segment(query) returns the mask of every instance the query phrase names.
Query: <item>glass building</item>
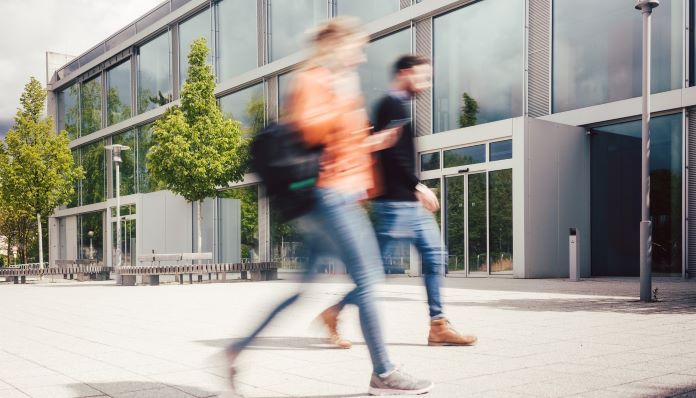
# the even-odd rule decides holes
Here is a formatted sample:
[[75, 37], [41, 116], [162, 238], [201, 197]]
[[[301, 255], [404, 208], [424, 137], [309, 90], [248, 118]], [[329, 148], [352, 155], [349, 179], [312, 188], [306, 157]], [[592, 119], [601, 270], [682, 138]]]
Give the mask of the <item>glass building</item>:
[[[121, 222], [123, 261], [136, 264], [137, 254], [194, 251], [195, 206], [157, 185], [148, 172], [147, 152], [153, 144], [152, 125], [179, 96], [186, 79], [191, 42], [202, 37], [208, 41], [219, 106], [227, 118], [236, 119], [249, 137], [283, 114], [309, 30], [322, 21], [344, 15], [359, 17], [371, 39], [366, 48], [367, 62], [358, 68], [366, 109], [370, 117], [381, 96], [390, 88], [393, 63], [400, 54], [419, 54], [432, 60], [433, 87], [407, 104], [413, 118], [420, 179], [439, 196], [443, 207], [435, 214], [449, 255], [447, 269], [451, 277], [568, 277], [568, 229], [579, 230], [582, 277], [638, 275], [640, 203], [641, 17], [632, 0], [589, 0], [582, 8], [566, 0], [378, 0], [170, 0], [97, 46], [50, 75], [49, 110], [59, 130], [67, 132], [75, 162], [83, 166], [87, 177], [78, 183], [71, 203], [54, 212], [48, 234], [60, 244], [51, 246], [50, 259], [91, 258], [113, 265], [117, 222]], [[654, 95], [650, 168], [653, 272], [659, 275], [696, 276], [696, 188], [687, 171], [693, 160], [686, 155], [696, 151], [696, 100], [693, 28], [694, 8], [691, 0], [664, 0], [653, 14], [652, 91]], [[299, 231], [290, 223], [283, 223], [266, 198], [256, 176], [248, 174], [243, 182], [223, 187], [203, 204], [203, 246], [219, 262], [276, 261], [285, 269], [299, 268], [307, 256]], [[388, 271], [419, 273], [418, 261], [403, 244], [389, 254]], [[115, 220], [116, 173], [105, 145], [127, 144], [120, 170], [121, 220]]]

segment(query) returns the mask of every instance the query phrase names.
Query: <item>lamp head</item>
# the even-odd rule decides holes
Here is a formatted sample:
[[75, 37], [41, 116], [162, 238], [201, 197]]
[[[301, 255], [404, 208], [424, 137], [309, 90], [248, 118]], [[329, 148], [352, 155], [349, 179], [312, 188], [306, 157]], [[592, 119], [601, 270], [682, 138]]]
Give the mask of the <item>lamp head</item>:
[[121, 155], [121, 151], [129, 150], [131, 148], [129, 147], [124, 145], [118, 144], [112, 144], [114, 145], [109, 145], [105, 146], [105, 149], [113, 151], [112, 152], [112, 157], [114, 162], [118, 164], [120, 164], [122, 161]]
[[90, 230], [89, 232], [88, 230], [88, 235], [91, 239], [92, 238], [94, 237], [94, 231]]
[[635, 8], [638, 10], [643, 10], [647, 8], [648, 10], [652, 10], [654, 8], [658, 7], [660, 3], [659, 0], [636, 0]]

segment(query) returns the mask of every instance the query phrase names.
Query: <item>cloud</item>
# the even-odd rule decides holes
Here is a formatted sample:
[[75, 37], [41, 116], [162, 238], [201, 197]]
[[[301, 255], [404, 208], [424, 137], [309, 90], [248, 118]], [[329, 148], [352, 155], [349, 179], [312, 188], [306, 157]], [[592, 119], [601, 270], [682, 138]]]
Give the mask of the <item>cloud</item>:
[[24, 86], [32, 75], [45, 84], [46, 78], [45, 52], [49, 51], [74, 55], [79, 55], [136, 19], [163, 1], [161, 0], [3, 0], [0, 3], [0, 11], [3, 21], [0, 25], [0, 55], [0, 115], [0, 136], [3, 132], [3, 121], [10, 119], [14, 116]]

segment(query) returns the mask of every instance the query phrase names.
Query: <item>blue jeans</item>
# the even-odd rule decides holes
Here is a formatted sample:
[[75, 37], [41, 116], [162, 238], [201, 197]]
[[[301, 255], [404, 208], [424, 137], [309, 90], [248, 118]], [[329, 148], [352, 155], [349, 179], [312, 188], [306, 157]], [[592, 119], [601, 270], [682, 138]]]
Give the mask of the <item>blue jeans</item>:
[[[423, 208], [420, 202], [400, 201], [376, 201], [371, 202], [377, 217], [377, 223], [376, 230], [383, 258], [387, 257], [392, 253], [394, 245], [400, 241], [413, 244], [417, 249], [422, 258], [423, 275], [426, 289], [429, 308], [429, 316], [433, 319], [444, 317], [442, 307], [440, 290], [447, 257], [446, 252], [440, 238], [440, 230], [433, 215]], [[351, 291], [338, 305], [354, 304], [356, 299], [356, 291]]]
[[[302, 226], [307, 232], [306, 240], [311, 246], [312, 242], [320, 242], [313, 236], [320, 236], [322, 242], [327, 242], [335, 250], [333, 254], [345, 264], [348, 272], [356, 285], [353, 291], [353, 302], [358, 306], [361, 327], [371, 358], [374, 372], [384, 374], [395, 368], [389, 360], [382, 334], [375, 295], [375, 286], [382, 278], [382, 265], [378, 244], [371, 224], [364, 210], [358, 203], [359, 196], [320, 187], [317, 191], [317, 202], [314, 210], [300, 220]], [[277, 314], [295, 302], [301, 296], [300, 291], [278, 305], [256, 329], [247, 337], [233, 344], [231, 348], [236, 351], [240, 351], [250, 344]], [[311, 281], [315, 275], [315, 262], [310, 259], [302, 281]], [[311, 247], [309, 253], [317, 253]]]

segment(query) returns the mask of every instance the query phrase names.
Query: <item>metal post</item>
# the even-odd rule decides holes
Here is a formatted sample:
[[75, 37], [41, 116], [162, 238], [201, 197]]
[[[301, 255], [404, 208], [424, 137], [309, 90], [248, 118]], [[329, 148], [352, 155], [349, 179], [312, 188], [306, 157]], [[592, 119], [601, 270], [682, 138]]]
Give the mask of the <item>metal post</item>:
[[640, 301], [647, 302], [652, 301], [651, 292], [651, 265], [652, 243], [650, 213], [650, 177], [649, 173], [650, 161], [650, 108], [651, 62], [651, 21], [652, 9], [659, 6], [659, 0], [637, 0], [635, 8], [641, 11], [643, 18], [643, 46], [642, 71], [643, 75], [642, 86], [642, 175], [642, 187], [641, 210], [642, 214], [640, 226]]
[[121, 267], [121, 228], [120, 205], [120, 161], [117, 161], [116, 164], [116, 213], [116, 221], [117, 219], [116, 228], [116, 234], [117, 258], [116, 267], [119, 268]]

